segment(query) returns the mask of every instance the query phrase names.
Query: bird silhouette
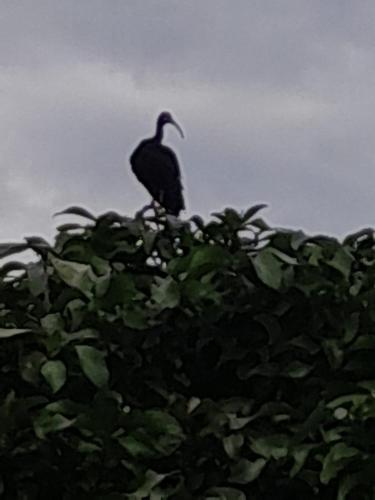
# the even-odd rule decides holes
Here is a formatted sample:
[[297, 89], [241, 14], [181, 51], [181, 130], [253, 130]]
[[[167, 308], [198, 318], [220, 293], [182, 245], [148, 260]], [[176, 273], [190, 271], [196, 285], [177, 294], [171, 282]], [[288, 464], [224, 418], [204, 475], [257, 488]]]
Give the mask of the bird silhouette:
[[153, 199], [165, 209], [167, 213], [176, 216], [185, 208], [180, 170], [177, 158], [173, 150], [162, 144], [163, 134], [163, 129], [166, 124], [172, 124], [178, 130], [182, 137], [184, 137], [183, 132], [181, 128], [172, 117], [169, 112], [162, 112], [157, 119], [155, 135], [148, 139], [142, 140], [130, 157], [130, 162], [133, 173], [149, 192]]

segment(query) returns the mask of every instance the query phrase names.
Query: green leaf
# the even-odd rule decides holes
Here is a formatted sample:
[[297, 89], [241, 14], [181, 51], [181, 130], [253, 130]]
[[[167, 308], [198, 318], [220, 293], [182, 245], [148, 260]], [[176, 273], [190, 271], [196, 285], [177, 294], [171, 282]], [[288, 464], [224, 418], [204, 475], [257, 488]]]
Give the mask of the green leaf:
[[51, 249], [51, 247], [47, 240], [41, 237], [37, 236], [32, 236], [30, 237], [25, 237], [26, 242], [30, 245], [28, 246], [33, 246], [37, 248], [40, 248]]
[[156, 231], [144, 230], [143, 229], [142, 233], [144, 248], [146, 255], [150, 255], [154, 247], [155, 242], [157, 238], [158, 234]]
[[61, 431], [70, 427], [75, 423], [75, 419], [69, 419], [58, 413], [54, 414], [44, 410], [35, 418], [33, 422], [34, 430], [38, 438], [43, 439], [45, 438], [47, 434], [56, 432]]
[[263, 283], [272, 288], [277, 290], [281, 287], [282, 277], [282, 264], [279, 259], [275, 257], [271, 249], [265, 248], [255, 255], [252, 259], [253, 264], [258, 277]]
[[334, 256], [331, 260], [327, 261], [327, 264], [336, 269], [343, 274], [346, 279], [348, 279], [351, 271], [351, 267], [354, 260], [353, 256], [348, 249], [344, 247], [340, 247], [336, 252]]
[[30, 333], [31, 331], [30, 329], [18, 328], [0, 328], [0, 339], [3, 338], [8, 338], [26, 333]]
[[15, 261], [11, 261], [4, 264], [0, 267], [0, 278], [5, 276], [14, 271], [26, 271], [28, 266], [24, 263]]
[[341, 347], [340, 342], [336, 339], [324, 339], [322, 343], [323, 348], [331, 367], [335, 369], [339, 368], [342, 364], [344, 357], [344, 353]]
[[366, 402], [368, 399], [368, 395], [366, 394], [346, 394], [346, 395], [336, 398], [328, 403], [326, 404], [327, 408], [334, 409], [338, 408], [339, 407], [348, 403], [350, 403], [355, 406], [359, 406]]
[[92, 383], [98, 387], [106, 386], [109, 380], [109, 372], [105, 361], [105, 357], [104, 353], [95, 348], [91, 346], [85, 345], [74, 346], [77, 352], [82, 370], [87, 377]]
[[361, 484], [361, 475], [359, 474], [350, 474], [352, 475], [347, 475], [343, 477], [340, 481], [338, 491], [337, 500], [346, 500], [348, 496], [349, 493], [357, 486]]
[[0, 243], [0, 258], [3, 258], [16, 253], [19, 253], [30, 248], [28, 245], [24, 243], [21, 244], [17, 243]]
[[90, 213], [90, 212], [85, 209], [81, 207], [75, 206], [73, 206], [66, 209], [56, 213], [53, 215], [55, 216], [67, 214], [76, 215], [89, 219], [93, 221], [96, 221], [96, 217]]
[[361, 350], [375, 350], [375, 335], [371, 335], [367, 333], [365, 334], [367, 335], [361, 335], [358, 337], [356, 339], [349, 349], [352, 351]]
[[167, 456], [174, 452], [180, 445], [184, 437], [183, 431], [177, 419], [165, 411], [157, 410], [148, 410], [143, 413], [142, 422], [144, 422], [144, 428], [147, 432], [149, 434], [153, 436], [152, 442], [160, 454]]
[[251, 416], [251, 421], [264, 417], [270, 417], [274, 421], [286, 420], [289, 419], [291, 414], [293, 410], [291, 406], [287, 404], [280, 401], [281, 402], [271, 402], [263, 404], [260, 408], [255, 414]]
[[262, 456], [267, 459], [273, 458], [276, 460], [287, 456], [288, 452], [288, 448], [290, 440], [286, 435], [277, 434], [256, 438], [250, 437], [250, 447], [254, 453]]
[[299, 336], [294, 338], [289, 341], [289, 344], [293, 346], [298, 347], [305, 350], [310, 354], [312, 355], [316, 355], [320, 350], [320, 346], [309, 337], [305, 335], [301, 335]]
[[70, 287], [80, 290], [85, 295], [90, 298], [97, 279], [90, 265], [71, 261], [63, 260], [50, 255], [50, 259], [52, 264], [60, 278]]
[[147, 318], [145, 315], [145, 311], [140, 309], [136, 310], [128, 310], [122, 311], [121, 315], [123, 322], [126, 326], [135, 330], [143, 330], [147, 329], [148, 325]]
[[122, 436], [117, 439], [119, 443], [132, 457], [140, 459], [155, 458], [158, 456], [157, 452], [153, 448], [151, 443], [144, 442], [139, 438], [138, 440], [136, 436], [130, 435]]
[[261, 218], [255, 218], [257, 219], [253, 219], [247, 224], [254, 227], [260, 230], [261, 231], [270, 231], [271, 229], [269, 225]]
[[82, 440], [78, 440], [77, 450], [78, 452], [84, 454], [91, 454], [97, 452], [101, 452], [102, 448], [96, 444]]
[[282, 262], [286, 263], [287, 264], [296, 265], [298, 264], [298, 260], [294, 257], [292, 257], [288, 254], [277, 249], [271, 248], [269, 248], [270, 252]]
[[70, 325], [70, 329], [73, 331], [77, 329], [81, 324], [84, 317], [87, 313], [85, 300], [77, 299], [73, 299], [66, 304], [64, 311], [64, 317], [68, 317]]
[[297, 441], [303, 441], [306, 437], [316, 433], [318, 429], [322, 429], [322, 425], [327, 419], [327, 411], [323, 402], [317, 401], [316, 407], [312, 411], [310, 410], [306, 416], [304, 421], [298, 431], [295, 437]]
[[53, 313], [45, 316], [41, 318], [40, 322], [43, 329], [48, 335], [52, 335], [55, 333], [59, 333], [64, 331], [64, 327], [65, 327], [63, 319], [60, 313]]
[[258, 204], [246, 210], [243, 216], [243, 221], [249, 221], [256, 213], [265, 208], [269, 205], [266, 204]]
[[20, 357], [19, 362], [19, 369], [23, 380], [30, 383], [35, 385], [39, 382], [40, 370], [41, 365], [45, 362], [47, 358], [42, 352], [37, 351], [33, 351]]
[[331, 480], [335, 478], [340, 471], [355, 457], [359, 455], [359, 450], [356, 448], [348, 446], [344, 442], [340, 442], [333, 445], [327, 455], [324, 457], [322, 470], [320, 475], [320, 479], [323, 484], [328, 484]]
[[185, 437], [179, 422], [171, 415], [165, 411], [157, 410], [147, 410], [143, 412], [139, 411], [135, 411], [130, 414], [130, 421], [135, 428], [129, 431], [129, 435], [123, 435], [118, 438], [119, 443], [133, 456], [140, 459], [145, 458], [169, 456], [179, 447]]
[[230, 207], [224, 209], [221, 213], [215, 212], [211, 214], [213, 216], [217, 218], [221, 221], [226, 224], [233, 229], [237, 229], [241, 227], [242, 219], [237, 211], [232, 208], [228, 208]]
[[289, 474], [291, 478], [295, 477], [302, 469], [306, 461], [309, 454], [310, 454], [311, 450], [315, 448], [315, 445], [311, 444], [303, 444], [298, 446], [297, 446], [292, 449], [291, 454], [294, 459], [294, 464]]
[[67, 224], [62, 224], [56, 227], [56, 230], [60, 232], [66, 232], [71, 230], [82, 229], [85, 227], [80, 224], [76, 223], [65, 223]]
[[109, 285], [105, 293], [100, 299], [100, 305], [105, 309], [110, 309], [116, 305], [120, 305], [127, 304], [131, 303], [135, 298], [138, 292], [135, 283], [133, 275], [129, 273], [124, 272], [118, 273], [112, 275]]
[[35, 297], [39, 296], [42, 293], [47, 292], [48, 280], [47, 274], [45, 270], [44, 265], [41, 261], [29, 264], [27, 268], [28, 282], [29, 287], [31, 294]]
[[152, 495], [154, 488], [164, 480], [170, 474], [159, 474], [154, 471], [150, 469], [146, 471], [143, 482], [136, 491], [126, 496], [130, 500], [139, 500], [144, 499], [159, 500], [163, 500], [163, 497], [158, 495], [156, 496]]
[[221, 268], [227, 263], [228, 257], [227, 251], [222, 247], [209, 245], [204, 246], [202, 245], [194, 250], [190, 261], [189, 268], [190, 272], [207, 272], [211, 269]]
[[295, 360], [288, 364], [283, 372], [291, 378], [297, 379], [306, 377], [313, 369], [313, 366], [307, 364], [297, 360]]
[[365, 381], [358, 382], [358, 386], [363, 388], [367, 390], [371, 393], [374, 393], [375, 395], [375, 380], [363, 380]]
[[317, 245], [307, 247], [304, 249], [304, 253], [308, 259], [308, 263], [312, 266], [319, 266], [320, 262], [323, 258], [323, 248]]
[[292, 235], [290, 243], [292, 249], [297, 251], [309, 238], [303, 231], [297, 231], [292, 234]]
[[54, 394], [62, 388], [66, 381], [66, 368], [63, 362], [59, 360], [55, 360], [53, 361], [47, 361], [41, 368], [41, 372], [43, 376], [52, 389]]
[[230, 435], [223, 438], [223, 445], [226, 452], [229, 457], [233, 459], [234, 458], [238, 455], [242, 446], [244, 442], [244, 438], [242, 434], [230, 434]]
[[204, 221], [202, 217], [198, 215], [195, 215], [190, 218], [190, 219], [197, 227], [199, 230], [203, 231], [205, 226]]
[[180, 299], [180, 293], [178, 283], [170, 276], [166, 278], [157, 278], [156, 283], [152, 285], [151, 289], [152, 293], [152, 297], [153, 301], [157, 304], [163, 309], [169, 308], [172, 309], [178, 306]]
[[231, 467], [231, 474], [228, 481], [240, 484], [247, 484], [253, 481], [258, 478], [261, 473], [267, 462], [264, 458], [259, 458], [252, 462], [246, 459], [242, 458], [236, 464]]
[[237, 489], [228, 487], [214, 487], [207, 491], [205, 495], [205, 500], [247, 500], [245, 494], [241, 491]]
[[63, 334], [64, 344], [68, 344], [68, 343], [76, 341], [80, 341], [88, 339], [96, 339], [100, 336], [99, 335], [98, 331], [95, 330], [90, 328], [86, 328], [70, 333], [65, 333]]

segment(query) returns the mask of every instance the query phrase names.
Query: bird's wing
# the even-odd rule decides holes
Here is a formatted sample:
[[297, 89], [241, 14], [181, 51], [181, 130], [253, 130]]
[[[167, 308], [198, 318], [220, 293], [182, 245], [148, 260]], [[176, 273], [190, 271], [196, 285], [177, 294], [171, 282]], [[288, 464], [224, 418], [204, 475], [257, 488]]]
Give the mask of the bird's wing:
[[166, 146], [162, 145], [161, 144], [161, 149], [163, 153], [165, 160], [165, 164], [166, 166], [168, 163], [168, 168], [174, 175], [176, 179], [180, 179], [181, 175], [181, 174], [177, 157], [173, 150], [172, 150]]
[[162, 183], [166, 184], [180, 180], [181, 175], [177, 157], [171, 149], [163, 145], [150, 143], [143, 141], [136, 149], [129, 159], [134, 173], [141, 182], [144, 182], [151, 178], [158, 184]]
[[182, 193], [183, 188], [181, 182], [180, 171], [177, 158], [174, 152], [169, 148], [163, 145], [145, 141], [143, 141], [130, 157], [130, 162], [134, 173], [138, 179], [146, 188], [154, 199], [171, 211], [175, 213], [184, 208]]

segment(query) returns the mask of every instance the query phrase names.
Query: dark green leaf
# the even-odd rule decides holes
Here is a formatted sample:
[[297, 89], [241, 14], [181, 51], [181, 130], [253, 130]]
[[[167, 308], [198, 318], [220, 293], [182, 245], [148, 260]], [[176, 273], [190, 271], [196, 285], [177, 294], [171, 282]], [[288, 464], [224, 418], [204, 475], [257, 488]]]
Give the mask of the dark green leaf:
[[76, 206], [72, 206], [62, 211], [55, 213], [54, 216], [62, 215], [66, 214], [73, 215], [78, 215], [96, 222], [96, 217], [91, 214], [90, 212], [85, 209], [81, 207]]
[[293, 378], [302, 378], [309, 374], [312, 370], [313, 366], [307, 364], [296, 360], [288, 364], [285, 368], [284, 373], [290, 377]]
[[288, 455], [288, 447], [291, 440], [285, 435], [276, 434], [263, 437], [255, 438], [250, 438], [251, 443], [250, 447], [254, 453], [262, 456], [267, 459], [273, 458], [277, 460], [284, 457]]
[[219, 267], [219, 268], [226, 264], [228, 256], [226, 252], [222, 247], [212, 246], [201, 246], [194, 250], [190, 263], [189, 268], [190, 272], [202, 270], [202, 267], [206, 272], [210, 269], [214, 268]]
[[247, 500], [245, 494], [239, 490], [234, 488], [224, 487], [217, 487], [209, 489], [205, 496], [205, 500]]
[[152, 298], [155, 303], [159, 305], [162, 309], [169, 308], [173, 309], [179, 304], [180, 298], [180, 293], [178, 283], [170, 277], [164, 278], [166, 279], [160, 278], [156, 279], [156, 284], [153, 284], [151, 289], [152, 293]]
[[245, 212], [243, 216], [243, 221], [247, 221], [251, 219], [256, 213], [265, 208], [269, 205], [266, 204], [259, 204], [252, 207], [251, 207], [247, 210]]
[[74, 424], [74, 419], [69, 419], [60, 414], [53, 414], [46, 411], [42, 411], [40, 415], [35, 418], [33, 423], [35, 432], [38, 438], [43, 439], [45, 438], [47, 434], [56, 432], [61, 431], [70, 427]]
[[310, 444], [303, 444], [298, 446], [297, 446], [292, 449], [291, 454], [294, 459], [294, 464], [290, 472], [290, 477], [292, 478], [300, 472], [304, 465], [312, 449], [314, 449], [314, 445]]
[[46, 355], [39, 351], [33, 351], [20, 357], [19, 363], [19, 367], [22, 378], [27, 382], [34, 384], [38, 384], [40, 373], [40, 368], [42, 364], [46, 361]]
[[361, 475], [359, 474], [352, 474], [343, 477], [340, 482], [338, 490], [337, 500], [345, 500], [347, 499], [349, 494], [356, 486], [361, 484]]
[[28, 249], [30, 247], [26, 244], [12, 243], [0, 243], [0, 258], [3, 258], [13, 254], [22, 252], [23, 251]]
[[85, 345], [74, 346], [77, 352], [82, 370], [91, 382], [98, 387], [101, 387], [107, 385], [109, 378], [109, 374], [107, 366], [105, 361], [105, 357], [104, 353], [95, 348], [91, 346]]
[[350, 252], [345, 248], [339, 248], [336, 252], [333, 258], [329, 261], [327, 261], [327, 264], [333, 267], [343, 274], [346, 279], [348, 279], [351, 269], [352, 264], [354, 259]]
[[83, 228], [83, 226], [79, 224], [75, 223], [65, 223], [67, 224], [63, 224], [56, 227], [57, 231], [64, 232], [72, 230], [81, 229]]
[[13, 271], [22, 271], [27, 270], [28, 266], [24, 263], [19, 262], [15, 261], [11, 261], [13, 262], [8, 262], [4, 264], [0, 267], [0, 277], [5, 276]]
[[0, 339], [4, 338], [8, 338], [27, 333], [30, 333], [30, 329], [18, 328], [0, 328]]
[[351, 447], [342, 442], [333, 445], [327, 455], [324, 457], [322, 469], [320, 476], [321, 482], [324, 484], [328, 484], [332, 479], [336, 477], [339, 472], [349, 463], [351, 459], [355, 457], [359, 454], [359, 450], [357, 448]]
[[28, 277], [29, 287], [31, 294], [36, 297], [42, 293], [46, 293], [48, 284], [48, 279], [46, 271], [42, 262], [40, 261], [35, 263], [29, 264], [27, 268], [27, 273]]
[[244, 442], [244, 438], [242, 434], [229, 434], [231, 435], [225, 437], [223, 440], [223, 445], [226, 452], [229, 457], [233, 459], [234, 458], [238, 455], [241, 448]]
[[231, 474], [229, 479], [231, 483], [232, 482], [239, 484], [247, 484], [253, 481], [258, 478], [261, 473], [267, 462], [264, 458], [257, 459], [252, 462], [246, 459], [242, 458], [236, 464], [231, 467]]
[[55, 393], [61, 389], [65, 383], [67, 374], [65, 365], [62, 361], [58, 360], [51, 360], [42, 365], [41, 370], [42, 375], [50, 386], [53, 392]]
[[256, 273], [261, 281], [268, 286], [275, 289], [279, 289], [281, 285], [282, 279], [282, 264], [279, 259], [275, 257], [271, 249], [265, 248], [259, 252], [256, 256], [252, 258]]
[[90, 297], [93, 288], [97, 280], [97, 279], [90, 265], [60, 259], [51, 255], [50, 258], [51, 262], [60, 278], [69, 286], [77, 289], [87, 296]]

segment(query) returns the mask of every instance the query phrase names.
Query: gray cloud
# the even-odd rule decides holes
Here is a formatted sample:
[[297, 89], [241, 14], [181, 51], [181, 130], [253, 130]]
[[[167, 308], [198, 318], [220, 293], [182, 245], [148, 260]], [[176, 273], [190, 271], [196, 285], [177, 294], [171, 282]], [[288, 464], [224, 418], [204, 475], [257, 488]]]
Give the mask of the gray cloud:
[[131, 214], [148, 201], [148, 195], [129, 172], [128, 157], [140, 138], [152, 134], [157, 112], [170, 108], [187, 133], [183, 142], [170, 130], [165, 139], [176, 149], [182, 162], [189, 214], [200, 213], [206, 215], [225, 206], [244, 208], [256, 202], [269, 202], [268, 216], [275, 224], [342, 234], [373, 223], [373, 190], [375, 182], [374, 82], [375, 78], [374, 35], [375, 3], [365, 0], [355, 5], [347, 0], [315, 1], [238, 0], [231, 4], [223, 0], [149, 0], [145, 2], [117, 0], [3, 1], [0, 16], [0, 166], [2, 174], [0, 205], [0, 239], [9, 239], [31, 234], [52, 235], [56, 222], [51, 219], [52, 213], [71, 204], [81, 204], [97, 212], [112, 209]]

